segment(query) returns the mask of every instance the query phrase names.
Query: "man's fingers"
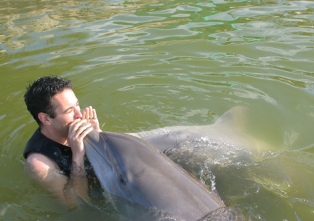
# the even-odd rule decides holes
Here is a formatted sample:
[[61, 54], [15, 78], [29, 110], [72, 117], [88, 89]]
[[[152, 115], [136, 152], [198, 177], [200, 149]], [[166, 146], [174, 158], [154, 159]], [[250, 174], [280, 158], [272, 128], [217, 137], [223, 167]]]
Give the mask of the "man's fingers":
[[[79, 128], [83, 120], [75, 119], [74, 121], [70, 123], [69, 128], [69, 133], [71, 134]], [[87, 121], [85, 120], [84, 120], [85, 122]]]
[[79, 138], [82, 139], [90, 132], [94, 129], [92, 127], [88, 127], [86, 128], [81, 132], [83, 133], [80, 133]]
[[90, 106], [85, 108], [86, 114], [86, 119], [90, 119], [91, 118], [90, 115], [91, 114], [90, 111]]
[[88, 109], [88, 115], [89, 119], [92, 119], [93, 117], [92, 107], [90, 106], [86, 108]]
[[69, 133], [72, 134], [73, 137], [78, 137], [87, 127], [91, 127], [91, 124], [89, 123], [84, 119], [85, 120], [79, 120], [77, 119], [71, 123], [69, 129]]
[[93, 117], [92, 119], [97, 119], [97, 117], [96, 110], [94, 109], [92, 109]]
[[82, 119], [86, 119], [86, 112], [84, 110], [82, 113]]
[[82, 113], [82, 119], [92, 120], [97, 119], [97, 117], [96, 110], [91, 107], [93, 106], [89, 106], [85, 108]]
[[93, 129], [92, 128], [92, 127], [91, 123], [83, 123], [77, 128], [76, 133], [76, 134], [78, 137], [81, 136], [82, 133], [89, 128]]

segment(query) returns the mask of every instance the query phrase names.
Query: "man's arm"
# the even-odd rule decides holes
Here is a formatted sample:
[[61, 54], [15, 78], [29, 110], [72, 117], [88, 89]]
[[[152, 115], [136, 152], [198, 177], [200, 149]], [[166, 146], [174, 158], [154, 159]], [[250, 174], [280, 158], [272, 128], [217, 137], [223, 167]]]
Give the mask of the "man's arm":
[[64, 188], [69, 179], [65, 175], [61, 174], [60, 170], [56, 163], [47, 157], [41, 154], [37, 153], [31, 153], [28, 157], [25, 164], [24, 168], [27, 175], [39, 183], [48, 190], [52, 193], [63, 202], [65, 203], [66, 199], [64, 193]]
[[67, 202], [71, 202], [72, 204], [76, 205], [83, 200], [85, 203], [89, 203], [90, 201], [88, 194], [88, 181], [87, 181], [85, 169], [84, 164], [84, 158], [76, 159], [73, 156], [72, 161], [72, 165], [71, 170], [70, 177], [67, 183], [64, 188], [64, 194], [67, 201]]
[[33, 153], [28, 156], [24, 169], [27, 175], [36, 181], [45, 188], [58, 198], [61, 202], [68, 205], [72, 207], [78, 205], [78, 197], [88, 202], [89, 201], [88, 194], [88, 186], [85, 174], [84, 166], [80, 168], [76, 166], [72, 166], [73, 170], [71, 172], [70, 179], [66, 176], [62, 174], [57, 164], [49, 158], [41, 154], [37, 153]]
[[72, 152], [72, 161], [70, 177], [68, 181], [64, 187], [64, 196], [67, 202], [77, 205], [82, 198], [85, 202], [89, 202], [88, 191], [88, 184], [85, 171], [84, 165], [84, 161], [85, 151], [83, 141], [84, 137], [91, 131], [93, 130], [91, 123], [88, 123], [86, 119], [80, 120], [82, 119], [76, 119], [69, 125], [68, 142]]

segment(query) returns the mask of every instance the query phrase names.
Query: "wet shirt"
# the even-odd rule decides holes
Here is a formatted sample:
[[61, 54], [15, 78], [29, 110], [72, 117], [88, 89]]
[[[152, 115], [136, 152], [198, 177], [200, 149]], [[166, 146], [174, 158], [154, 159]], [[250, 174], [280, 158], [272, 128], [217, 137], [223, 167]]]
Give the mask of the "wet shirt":
[[[63, 145], [48, 138], [41, 133], [39, 128], [38, 128], [27, 143], [24, 151], [23, 155], [26, 160], [29, 154], [34, 153], [39, 153], [44, 155], [52, 160], [56, 162], [59, 167], [62, 174], [68, 177], [70, 177], [72, 161], [72, 152], [70, 147]], [[84, 160], [84, 165], [90, 190], [90, 196], [98, 198], [101, 194], [101, 187], [99, 182], [89, 161], [85, 155]]]

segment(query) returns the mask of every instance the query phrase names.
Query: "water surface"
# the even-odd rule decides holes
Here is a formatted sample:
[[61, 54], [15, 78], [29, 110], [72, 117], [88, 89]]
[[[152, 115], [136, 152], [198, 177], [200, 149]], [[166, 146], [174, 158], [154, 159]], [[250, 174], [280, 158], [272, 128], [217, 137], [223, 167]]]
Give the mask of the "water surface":
[[[271, 148], [267, 151], [239, 160], [240, 152], [221, 151], [211, 155], [204, 150], [193, 154], [195, 160], [189, 161], [184, 153], [179, 163], [218, 193], [227, 205], [240, 207], [248, 220], [312, 220], [314, 216], [314, 162], [313, 147], [314, 100], [313, 51], [314, 39], [314, 5], [313, 1], [255, 0], [229, 1], [225, 0], [207, 1], [172, 0], [138, 1], [107, 0], [101, 1], [30, 1], [0, 0], [0, 7], [0, 143], [0, 160], [2, 177], [0, 183], [0, 220], [113, 220], [121, 217], [105, 204], [101, 210], [87, 208], [68, 210], [59, 205], [55, 199], [24, 175], [22, 154], [25, 144], [37, 126], [26, 109], [23, 100], [26, 85], [38, 77], [51, 74], [68, 77], [72, 80], [82, 107], [90, 105], [96, 108], [103, 130], [125, 132], [148, 130], [160, 127], [178, 125], [197, 125], [210, 124], [231, 107], [242, 105], [249, 107], [252, 111], [248, 119], [247, 133], [270, 144]], [[173, 160], [178, 160], [181, 155], [175, 155]], [[198, 160], [203, 153], [206, 157]]]

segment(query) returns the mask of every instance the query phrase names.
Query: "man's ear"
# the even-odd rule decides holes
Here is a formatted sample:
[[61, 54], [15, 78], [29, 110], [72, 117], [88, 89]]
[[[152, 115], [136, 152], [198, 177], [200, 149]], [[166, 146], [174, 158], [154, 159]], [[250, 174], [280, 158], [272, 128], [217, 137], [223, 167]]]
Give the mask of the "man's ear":
[[48, 114], [42, 112], [41, 111], [38, 115], [39, 120], [41, 121], [43, 125], [47, 125], [47, 126], [51, 125], [51, 119]]

